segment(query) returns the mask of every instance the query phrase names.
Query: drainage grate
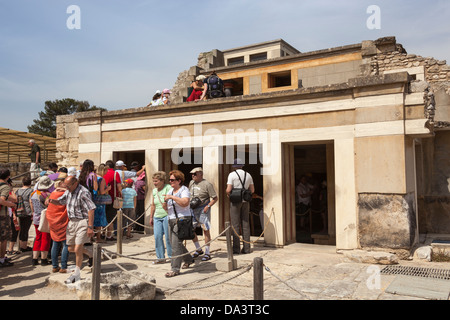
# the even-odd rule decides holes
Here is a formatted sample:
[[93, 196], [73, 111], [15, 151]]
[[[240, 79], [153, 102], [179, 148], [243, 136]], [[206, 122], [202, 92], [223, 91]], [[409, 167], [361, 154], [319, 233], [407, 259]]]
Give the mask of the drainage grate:
[[415, 276], [419, 277], [439, 279], [446, 280], [450, 280], [450, 270], [443, 269], [429, 268], [418, 267], [402, 266], [387, 266], [381, 270], [380, 274], [391, 275], [398, 275]]

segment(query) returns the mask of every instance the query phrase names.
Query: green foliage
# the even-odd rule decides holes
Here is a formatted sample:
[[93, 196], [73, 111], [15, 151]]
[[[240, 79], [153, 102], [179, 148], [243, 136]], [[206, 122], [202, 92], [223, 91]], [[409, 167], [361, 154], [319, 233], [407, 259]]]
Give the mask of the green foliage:
[[93, 106], [91, 107], [87, 101], [78, 101], [70, 98], [66, 98], [66, 99], [50, 101], [46, 101], [44, 111], [39, 112], [39, 119], [33, 120], [34, 124], [27, 126], [29, 132], [31, 133], [48, 136], [56, 138], [56, 116], [61, 115], [67, 115], [80, 112], [99, 110], [106, 111], [106, 109]]

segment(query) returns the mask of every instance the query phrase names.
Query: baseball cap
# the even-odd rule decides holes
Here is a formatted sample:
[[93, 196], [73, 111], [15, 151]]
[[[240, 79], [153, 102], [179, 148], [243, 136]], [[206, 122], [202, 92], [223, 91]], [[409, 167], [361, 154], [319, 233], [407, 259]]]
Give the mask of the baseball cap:
[[202, 168], [201, 167], [197, 167], [193, 169], [190, 171], [190, 173], [203, 172]]
[[115, 165], [119, 167], [121, 166], [125, 166], [125, 164], [122, 160], [118, 160]]

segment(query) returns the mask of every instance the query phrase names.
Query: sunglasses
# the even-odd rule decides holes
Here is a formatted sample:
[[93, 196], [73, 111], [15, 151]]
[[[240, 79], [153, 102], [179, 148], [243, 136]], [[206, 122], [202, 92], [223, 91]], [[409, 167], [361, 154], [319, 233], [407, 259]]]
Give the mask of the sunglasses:
[[179, 180], [177, 179], [169, 179], [169, 182], [173, 182]]

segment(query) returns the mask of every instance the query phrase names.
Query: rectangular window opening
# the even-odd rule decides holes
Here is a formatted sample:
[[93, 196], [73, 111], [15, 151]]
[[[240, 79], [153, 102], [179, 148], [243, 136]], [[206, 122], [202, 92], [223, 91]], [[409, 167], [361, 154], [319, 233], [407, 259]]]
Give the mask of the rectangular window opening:
[[291, 71], [289, 70], [287, 71], [278, 72], [274, 73], [270, 73], [268, 76], [269, 80], [269, 88], [276, 88], [280, 87], [291, 86]]
[[264, 53], [261, 53], [250, 55], [250, 62], [257, 61], [267, 60], [267, 52], [262, 52]]
[[230, 66], [239, 64], [243, 64], [244, 62], [244, 56], [240, 56], [242, 57], [237, 57], [228, 59], [227, 61], [227, 65]]

